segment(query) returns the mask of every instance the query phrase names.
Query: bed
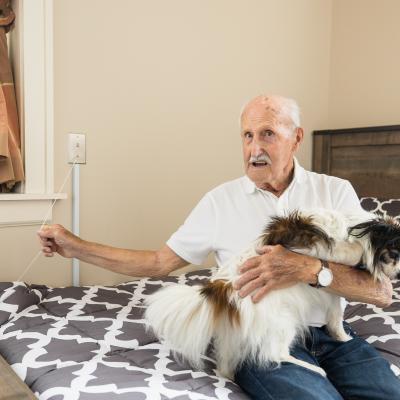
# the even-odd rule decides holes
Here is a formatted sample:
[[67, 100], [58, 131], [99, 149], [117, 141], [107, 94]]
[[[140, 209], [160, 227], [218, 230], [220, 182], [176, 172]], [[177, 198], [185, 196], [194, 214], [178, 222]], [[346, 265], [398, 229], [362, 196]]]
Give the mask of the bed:
[[[27, 399], [36, 396], [42, 399], [65, 400], [161, 399], [200, 399], [248, 399], [236, 384], [219, 375], [211, 358], [205, 356], [206, 371], [195, 371], [182, 360], [178, 359], [147, 330], [143, 315], [145, 298], [159, 288], [177, 282], [192, 285], [207, 281], [211, 270], [200, 270], [175, 277], [167, 277], [163, 279], [143, 279], [124, 283], [115, 286], [51, 287], [20, 282], [0, 282], [0, 399]], [[400, 186], [391, 183], [400, 160], [400, 129], [388, 130], [384, 127], [366, 131], [319, 131], [314, 133], [314, 169], [320, 172], [335, 174], [350, 179], [363, 198], [360, 203], [367, 209], [400, 218], [400, 194], [397, 190]], [[393, 371], [400, 376], [400, 282], [394, 282], [395, 292], [393, 304], [384, 310], [367, 304], [349, 303], [344, 316], [357, 333], [374, 345], [391, 364]], [[343, 165], [343, 151], [357, 151], [353, 149], [339, 150], [345, 146], [349, 147], [372, 146], [387, 146], [398, 149], [389, 156], [394, 158], [368, 172], [369, 179], [376, 176], [378, 182], [386, 178], [386, 184], [381, 186], [361, 185], [364, 167], [356, 173]], [[358, 136], [357, 145], [348, 138], [365, 134], [369, 137]], [[366, 154], [364, 150], [359, 153], [360, 160]], [[382, 136], [389, 132], [387, 138], [382, 141]], [[396, 188], [387, 189], [388, 184]]]

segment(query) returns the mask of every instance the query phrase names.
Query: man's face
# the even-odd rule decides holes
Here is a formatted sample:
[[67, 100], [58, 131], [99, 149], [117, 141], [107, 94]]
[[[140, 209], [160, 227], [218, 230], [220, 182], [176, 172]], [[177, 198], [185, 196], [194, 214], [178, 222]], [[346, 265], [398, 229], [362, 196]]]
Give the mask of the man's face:
[[242, 114], [241, 123], [241, 133], [243, 149], [244, 165], [246, 174], [257, 186], [264, 189], [270, 185], [274, 185], [279, 182], [290, 173], [293, 163], [293, 156], [299, 145], [303, 136], [303, 132], [301, 128], [295, 129], [289, 118], [279, 113], [279, 108], [273, 104], [269, 106], [264, 103], [257, 103], [248, 106]]

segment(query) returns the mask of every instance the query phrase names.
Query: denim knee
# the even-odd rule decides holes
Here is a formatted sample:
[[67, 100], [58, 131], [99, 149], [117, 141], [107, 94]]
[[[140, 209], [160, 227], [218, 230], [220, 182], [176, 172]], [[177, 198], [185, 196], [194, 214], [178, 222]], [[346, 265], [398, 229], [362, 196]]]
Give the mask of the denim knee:
[[280, 367], [275, 367], [269, 368], [263, 367], [259, 367], [253, 364], [245, 363], [237, 372], [235, 378], [236, 383], [253, 399], [258, 400], [322, 400], [343, 400], [343, 399], [328, 379], [317, 373], [306, 368], [294, 364], [283, 362]]

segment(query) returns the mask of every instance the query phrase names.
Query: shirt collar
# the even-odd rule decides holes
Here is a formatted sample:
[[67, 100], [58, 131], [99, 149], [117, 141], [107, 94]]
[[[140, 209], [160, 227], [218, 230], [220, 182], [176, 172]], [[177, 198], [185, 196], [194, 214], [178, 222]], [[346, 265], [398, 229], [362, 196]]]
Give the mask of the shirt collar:
[[[295, 183], [299, 183], [303, 182], [306, 174], [304, 173], [306, 172], [303, 167], [302, 168], [295, 157], [294, 158], [294, 175], [292, 181], [289, 186], [290, 187], [294, 185]], [[250, 178], [246, 175], [244, 177], [244, 188], [246, 193], [251, 194], [258, 190], [260, 190]]]

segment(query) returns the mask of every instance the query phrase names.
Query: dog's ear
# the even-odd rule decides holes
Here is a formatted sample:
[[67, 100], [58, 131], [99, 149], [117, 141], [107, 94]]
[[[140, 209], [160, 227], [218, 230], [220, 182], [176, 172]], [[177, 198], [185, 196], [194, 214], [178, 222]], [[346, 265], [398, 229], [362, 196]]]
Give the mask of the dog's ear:
[[374, 254], [374, 266], [378, 263], [380, 255], [384, 249], [395, 249], [400, 250], [400, 226], [394, 219], [390, 218], [377, 217], [376, 219], [372, 219], [348, 228], [349, 235], [359, 238], [367, 236]]
[[357, 238], [361, 238], [367, 235], [377, 233], [379, 229], [379, 225], [380, 223], [379, 219], [372, 219], [348, 228], [348, 234]]
[[369, 235], [371, 239], [375, 239], [379, 238], [387, 240], [393, 240], [400, 236], [400, 226], [397, 221], [392, 218], [384, 218], [377, 215], [377, 218], [368, 220], [364, 222], [348, 228], [349, 235], [359, 238]]

